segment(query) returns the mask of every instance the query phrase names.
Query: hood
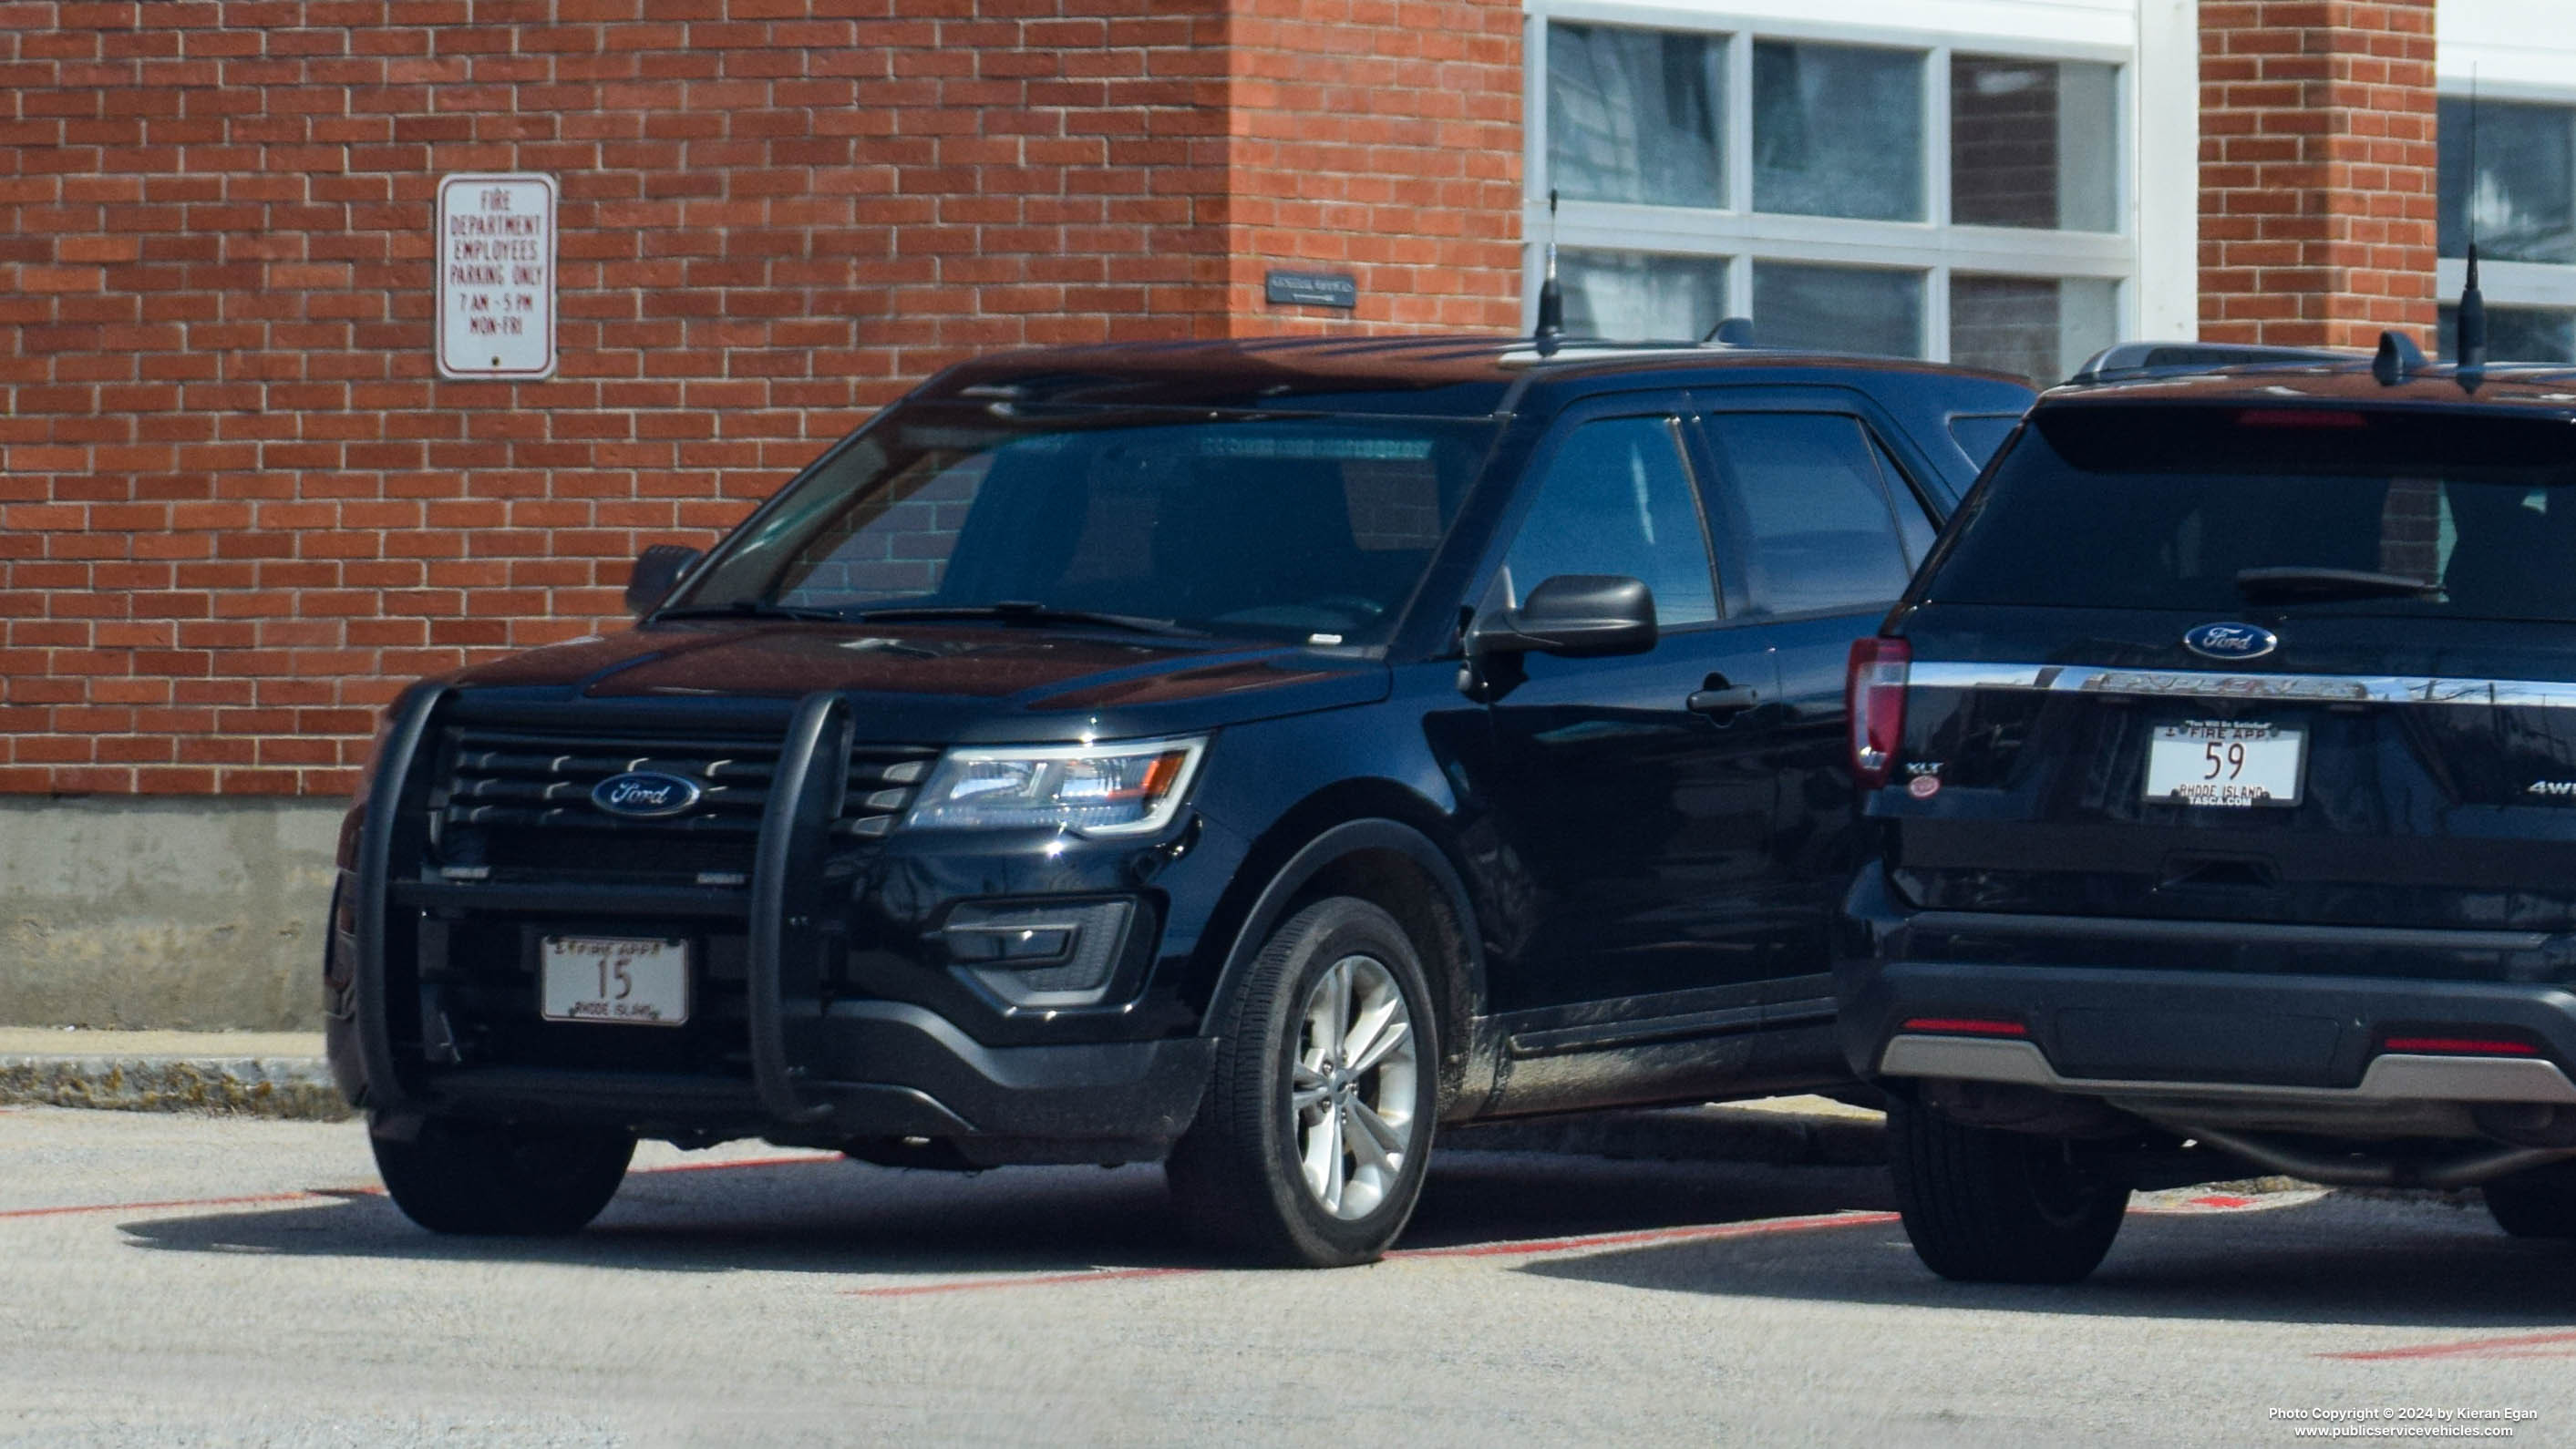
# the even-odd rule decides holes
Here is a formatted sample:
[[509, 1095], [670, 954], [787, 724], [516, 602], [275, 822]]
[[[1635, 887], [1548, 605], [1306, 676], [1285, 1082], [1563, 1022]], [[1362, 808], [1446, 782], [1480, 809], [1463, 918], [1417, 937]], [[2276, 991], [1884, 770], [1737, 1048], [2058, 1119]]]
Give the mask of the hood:
[[1383, 663], [1358, 653], [1224, 639], [1174, 639], [979, 623], [836, 624], [764, 621], [663, 624], [531, 651], [462, 671], [451, 682], [495, 707], [519, 700], [553, 714], [588, 700], [607, 708], [729, 699], [775, 703], [826, 690], [850, 695], [863, 737], [933, 742], [1018, 741], [1127, 736], [1196, 729], [1367, 702], [1386, 696], [1389, 676]]

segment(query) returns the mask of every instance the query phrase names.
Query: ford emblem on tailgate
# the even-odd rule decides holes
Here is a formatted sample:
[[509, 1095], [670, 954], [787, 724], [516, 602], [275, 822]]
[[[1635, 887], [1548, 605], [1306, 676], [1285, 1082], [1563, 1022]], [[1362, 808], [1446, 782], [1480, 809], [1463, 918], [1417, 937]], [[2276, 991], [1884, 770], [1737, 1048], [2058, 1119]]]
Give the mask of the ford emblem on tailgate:
[[654, 818], [674, 816], [688, 811], [698, 803], [704, 793], [695, 782], [681, 777], [657, 772], [635, 771], [615, 775], [599, 782], [591, 793], [592, 802], [601, 810], [614, 815], [636, 818]]
[[2205, 657], [2224, 660], [2240, 660], [2256, 658], [2270, 653], [2278, 646], [2278, 637], [2271, 631], [2255, 625], [2239, 623], [2209, 623], [2190, 629], [2183, 635], [2183, 642], [2188, 649]]

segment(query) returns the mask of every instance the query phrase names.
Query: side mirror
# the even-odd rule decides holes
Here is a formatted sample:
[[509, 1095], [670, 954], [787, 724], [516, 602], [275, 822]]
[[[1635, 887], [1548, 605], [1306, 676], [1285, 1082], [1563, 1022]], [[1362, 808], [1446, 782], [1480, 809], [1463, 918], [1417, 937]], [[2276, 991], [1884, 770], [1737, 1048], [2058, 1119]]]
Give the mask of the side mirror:
[[1648, 585], [1633, 577], [1610, 575], [1556, 575], [1532, 588], [1521, 606], [1476, 629], [1471, 640], [1472, 651], [1482, 655], [1540, 652], [1569, 657], [1595, 657], [1646, 653], [1656, 645], [1659, 635], [1653, 598]]
[[702, 556], [700, 550], [674, 544], [658, 544], [646, 547], [637, 558], [624, 591], [624, 602], [630, 614], [639, 618], [658, 607], [679, 580]]

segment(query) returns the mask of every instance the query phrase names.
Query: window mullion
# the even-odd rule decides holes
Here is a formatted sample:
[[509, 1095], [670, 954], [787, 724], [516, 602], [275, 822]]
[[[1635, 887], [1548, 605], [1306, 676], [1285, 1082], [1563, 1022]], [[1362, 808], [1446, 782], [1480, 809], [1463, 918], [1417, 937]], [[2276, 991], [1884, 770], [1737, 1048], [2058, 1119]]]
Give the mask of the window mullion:
[[1753, 37], [1744, 31], [1729, 35], [1726, 46], [1727, 83], [1725, 103], [1724, 142], [1727, 148], [1727, 171], [1730, 209], [1741, 216], [1753, 210], [1754, 141], [1753, 136]]

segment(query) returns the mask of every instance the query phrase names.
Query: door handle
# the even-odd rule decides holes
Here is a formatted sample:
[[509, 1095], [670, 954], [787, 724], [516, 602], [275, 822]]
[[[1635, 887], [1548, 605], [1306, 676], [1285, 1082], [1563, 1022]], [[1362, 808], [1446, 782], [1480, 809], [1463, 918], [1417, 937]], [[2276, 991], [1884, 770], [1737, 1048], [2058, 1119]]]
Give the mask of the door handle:
[[1711, 717], [1723, 723], [1761, 703], [1758, 690], [1751, 686], [1729, 686], [1722, 676], [1712, 676], [1706, 687], [1689, 695], [1685, 705], [1691, 712]]

